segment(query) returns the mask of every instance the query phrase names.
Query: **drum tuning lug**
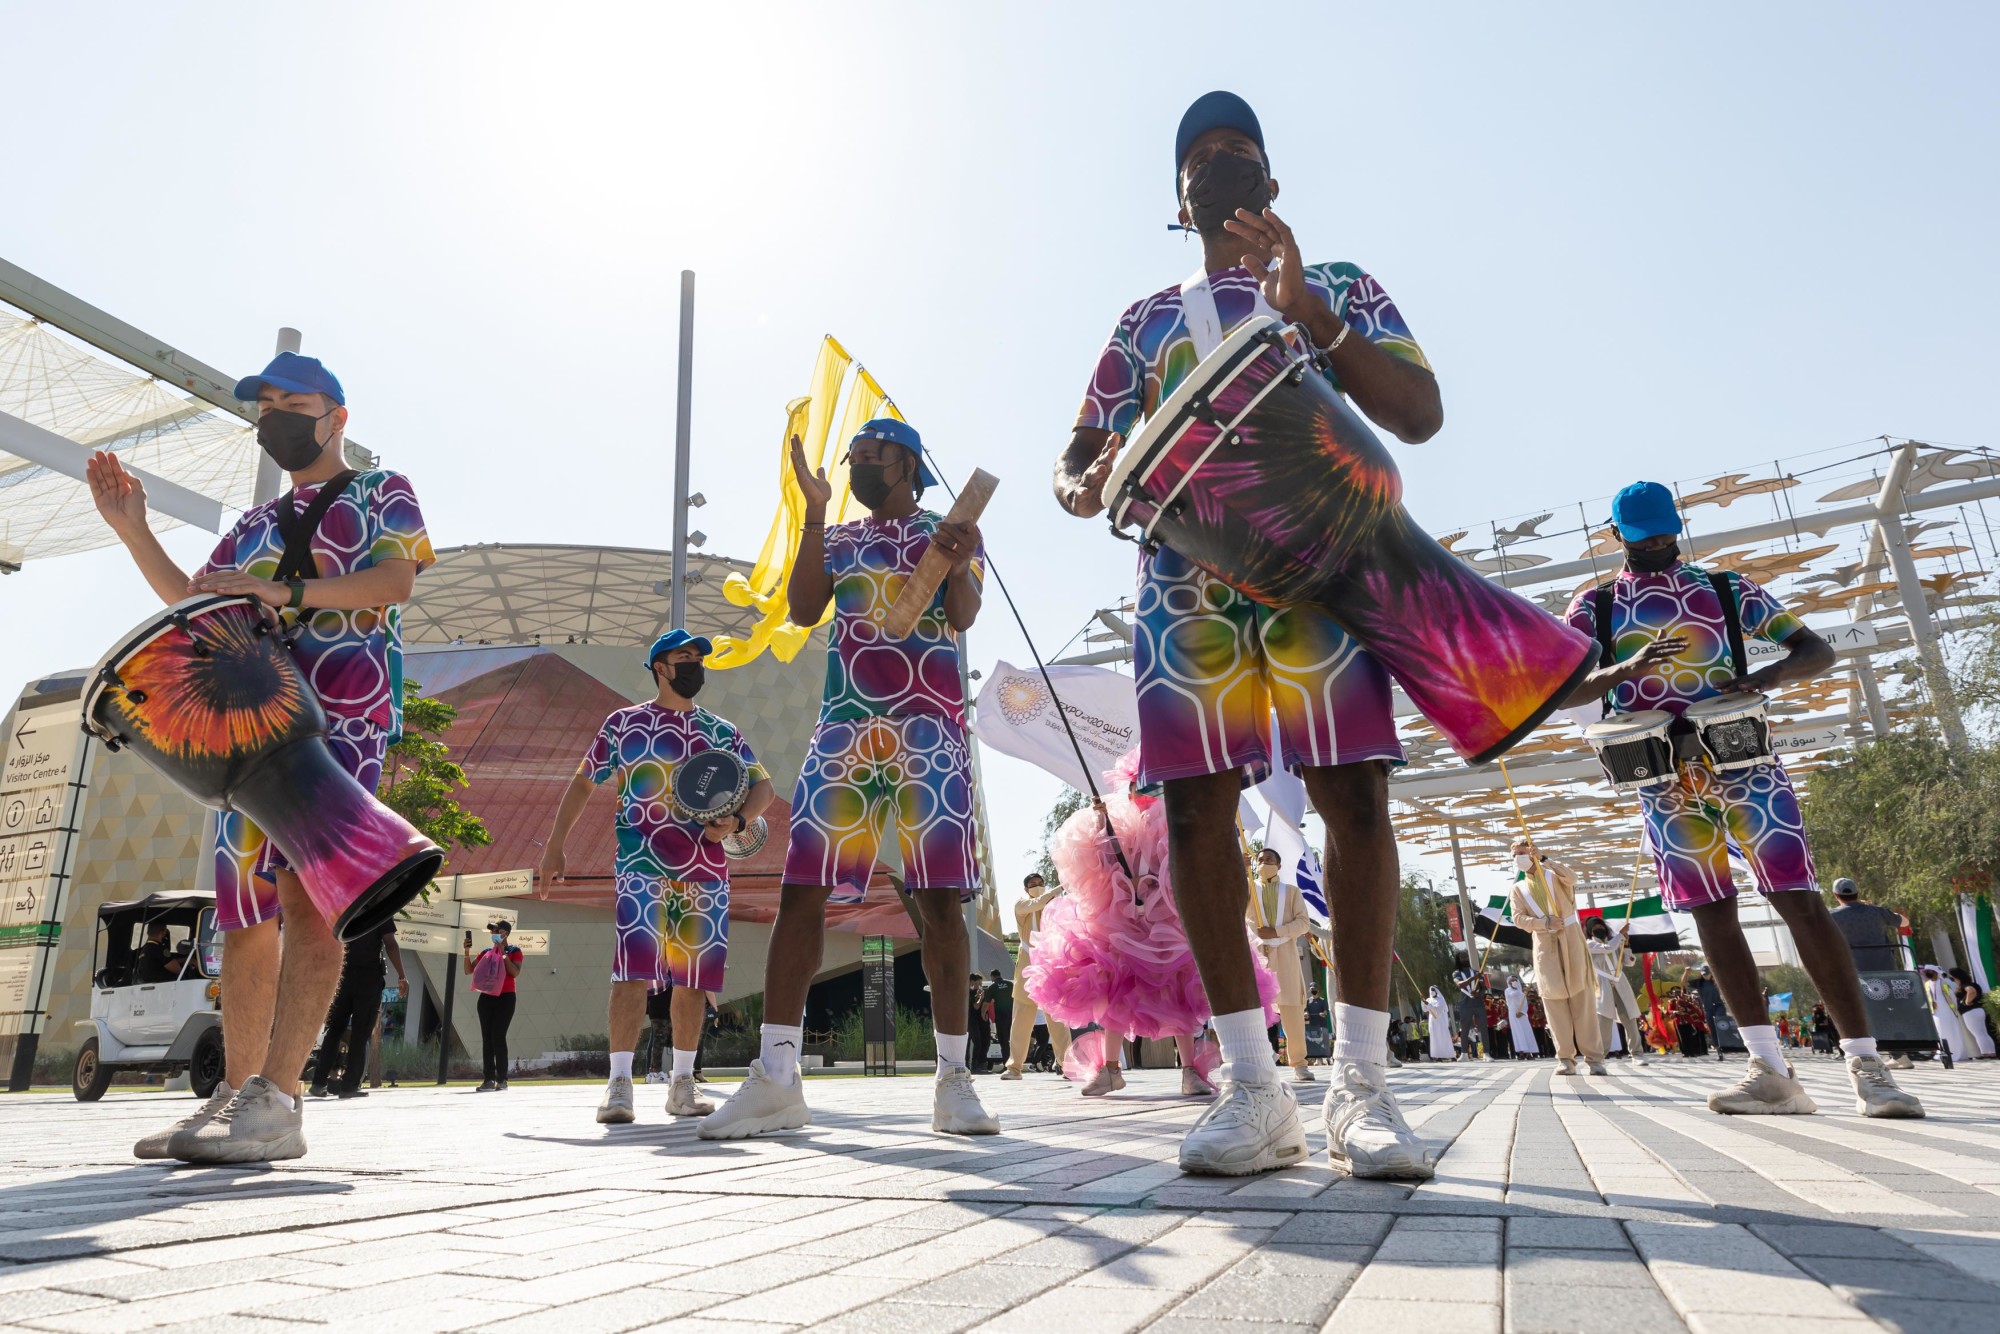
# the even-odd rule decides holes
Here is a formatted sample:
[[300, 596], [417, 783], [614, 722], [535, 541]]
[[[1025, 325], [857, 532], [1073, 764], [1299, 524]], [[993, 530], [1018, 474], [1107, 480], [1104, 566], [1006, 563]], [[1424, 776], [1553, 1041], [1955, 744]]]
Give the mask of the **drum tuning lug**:
[[126, 691], [126, 697], [131, 703], [142, 705], [148, 700], [147, 692], [141, 689], [134, 689]]
[[1229, 444], [1233, 446], [1240, 447], [1244, 442], [1243, 438], [1239, 432], [1231, 431], [1227, 438]]

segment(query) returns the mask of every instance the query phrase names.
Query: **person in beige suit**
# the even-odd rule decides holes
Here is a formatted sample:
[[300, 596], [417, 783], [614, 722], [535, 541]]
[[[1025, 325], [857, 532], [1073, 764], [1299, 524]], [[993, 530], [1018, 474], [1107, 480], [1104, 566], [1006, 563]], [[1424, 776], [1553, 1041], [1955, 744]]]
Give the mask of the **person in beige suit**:
[[1596, 979], [1575, 905], [1576, 874], [1567, 866], [1536, 853], [1526, 839], [1517, 839], [1513, 847], [1517, 877], [1512, 893], [1512, 922], [1530, 933], [1536, 980], [1557, 1050], [1559, 1075], [1575, 1075], [1579, 1050], [1593, 1075], [1607, 1074], [1597, 1015]]
[[[1039, 928], [1042, 910], [1061, 892], [1061, 888], [1046, 889], [1043, 876], [1031, 872], [1024, 880], [1024, 897], [1015, 904], [1019, 943], [1013, 982], [1015, 999], [1009, 1041], [1009, 1053], [1006, 1066], [1000, 1077], [1004, 1080], [1020, 1080], [1038, 1007], [1025, 989], [1023, 975], [1030, 961], [1030, 951], [1034, 934]], [[1070, 1046], [1071, 1036], [1069, 1029], [1051, 1016], [1046, 1022], [1059, 1069]]]
[[1312, 1082], [1316, 1079], [1307, 1063], [1304, 1014], [1306, 986], [1298, 941], [1312, 929], [1303, 898], [1296, 884], [1281, 881], [1279, 853], [1264, 848], [1256, 858], [1257, 889], [1250, 897], [1247, 917], [1260, 942], [1259, 949], [1279, 983], [1278, 1010], [1285, 1038], [1287, 1059], [1297, 1082]]

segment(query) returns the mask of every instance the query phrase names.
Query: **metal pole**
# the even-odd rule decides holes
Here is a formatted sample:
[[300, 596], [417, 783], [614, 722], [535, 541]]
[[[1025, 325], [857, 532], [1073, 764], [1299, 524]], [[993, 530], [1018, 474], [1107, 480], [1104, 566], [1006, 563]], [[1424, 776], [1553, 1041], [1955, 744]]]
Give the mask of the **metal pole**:
[[441, 956], [444, 962], [442, 970], [443, 1014], [439, 1034], [440, 1050], [436, 1083], [443, 1086], [447, 1081], [449, 1049], [452, 1037], [453, 1009], [457, 978], [450, 971], [450, 963], [460, 961], [460, 956], [447, 953]]
[[1490, 1033], [1487, 1026], [1484, 996], [1485, 988], [1484, 981], [1477, 971], [1477, 956], [1474, 946], [1474, 919], [1456, 825], [1449, 825], [1448, 829], [1454, 868], [1467, 963], [1467, 971], [1473, 975], [1475, 982], [1475, 997], [1481, 1050], [1489, 1056], [1492, 1050]]
[[[259, 448], [256, 475], [253, 488], [252, 504], [262, 504], [276, 498], [282, 488], [283, 474], [276, 461], [270, 454]], [[301, 352], [303, 335], [298, 329], [282, 327], [277, 331], [274, 354]]]
[[672, 545], [671, 624], [677, 627], [685, 624], [688, 575], [688, 507], [691, 440], [691, 408], [694, 292], [695, 273], [685, 269], [681, 274], [674, 492]]
[[1877, 524], [1894, 573], [1899, 593], [1924, 672], [1928, 692], [1948, 749], [1955, 755], [1964, 755], [1969, 745], [1927, 603], [1927, 590], [1922, 584], [1899, 517], [1903, 501], [1903, 489], [1917, 454], [1917, 441], [1903, 444], [1879, 494]]

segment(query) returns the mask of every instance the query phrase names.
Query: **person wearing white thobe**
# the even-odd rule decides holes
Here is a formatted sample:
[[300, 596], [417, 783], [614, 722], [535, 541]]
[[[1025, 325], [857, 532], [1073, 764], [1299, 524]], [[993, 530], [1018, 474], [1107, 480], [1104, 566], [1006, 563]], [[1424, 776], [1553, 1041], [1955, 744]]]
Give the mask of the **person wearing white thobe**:
[[1509, 981], [1505, 991], [1505, 1002], [1510, 1033], [1517, 1059], [1539, 1057], [1539, 1044], [1530, 1019], [1528, 1004], [1520, 979], [1517, 975]]
[[[1634, 1065], [1647, 1065], [1636, 998], [1624, 971], [1630, 956], [1625, 943], [1627, 922], [1614, 925], [1605, 918], [1596, 918], [1584, 938], [1597, 979], [1597, 1010], [1602, 1044], [1606, 1052], [1623, 1049], [1629, 1043]], [[1613, 1043], [1620, 1037], [1616, 1026], [1622, 1022], [1625, 1041], [1614, 1047]]]
[[1954, 1063], [1970, 1060], [1974, 1054], [1970, 1035], [1958, 1010], [1949, 981], [1935, 965], [1924, 965], [1922, 970], [1935, 1025]]
[[1455, 1051], [1452, 1037], [1449, 1007], [1438, 987], [1432, 986], [1423, 1004], [1427, 1017], [1429, 1033], [1429, 1055], [1432, 1060], [1447, 1061], [1455, 1059]]

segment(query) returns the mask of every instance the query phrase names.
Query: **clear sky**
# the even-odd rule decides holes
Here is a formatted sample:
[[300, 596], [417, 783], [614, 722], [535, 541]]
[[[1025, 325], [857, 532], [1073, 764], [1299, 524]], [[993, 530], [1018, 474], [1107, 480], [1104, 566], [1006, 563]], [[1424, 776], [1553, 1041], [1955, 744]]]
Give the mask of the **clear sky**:
[[[348, 385], [355, 435], [416, 481], [438, 546], [488, 540], [668, 545], [677, 272], [699, 271], [694, 482], [711, 551], [753, 557], [774, 505], [771, 471], [785, 400], [803, 392], [819, 335], [832, 331], [879, 376], [956, 476], [980, 464], [1003, 479], [985, 526], [991, 550], [1046, 649], [1131, 588], [1130, 549], [1056, 509], [1046, 484], [1099, 346], [1125, 305], [1186, 275], [1198, 253], [1173, 232], [1172, 130], [1194, 95], [1228, 86], [1259, 108], [1286, 215], [1312, 258], [1357, 261], [1384, 283], [1439, 371], [1447, 426], [1424, 447], [1399, 449], [1411, 510], [1433, 532], [1607, 495], [1638, 475], [1690, 479], [1884, 433], [1994, 446], [1995, 259], [2000, 103], [1990, 65], [2000, 24], [1991, 5], [1307, 5], [1250, 13], [1216, 4], [821, 5], [697, 6], [581, 4], [62, 4], [0, 0], [8, 123], [0, 255], [228, 371], [260, 366], [279, 324], [297, 325]], [[0, 689], [95, 657], [151, 600], [116, 549], [37, 565], [0, 583]], [[993, 754], [986, 763], [1003, 893], [1032, 861], [1056, 781]], [[970, 641], [975, 666], [1026, 653], [995, 598]], [[208, 543], [184, 532], [170, 545], [190, 559]]]

